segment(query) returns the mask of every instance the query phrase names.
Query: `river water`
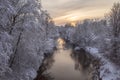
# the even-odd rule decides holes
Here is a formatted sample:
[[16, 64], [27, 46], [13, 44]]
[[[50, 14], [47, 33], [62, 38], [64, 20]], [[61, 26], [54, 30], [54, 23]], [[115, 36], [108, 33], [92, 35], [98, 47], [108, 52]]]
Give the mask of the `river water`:
[[49, 72], [52, 77], [53, 75], [54, 80], [80, 80], [81, 76], [81, 72], [75, 69], [75, 63], [73, 59], [72, 59], [70, 55], [71, 55], [71, 50], [69, 49], [67, 50], [60, 50], [56, 51], [53, 58], [54, 58], [54, 62], [53, 66], [47, 71]]
[[[71, 48], [66, 48], [66, 49], [63, 47], [64, 43], [65, 42], [60, 40], [59, 43], [60, 43], [58, 47], [58, 50], [55, 51], [53, 55], [51, 55], [47, 56], [45, 60], [43, 62], [42, 67], [41, 65], [39, 72], [38, 70], [38, 74], [37, 79], [34, 80], [94, 80], [93, 77], [93, 76], [95, 72], [94, 66], [93, 65], [91, 61], [93, 59], [89, 58], [91, 56], [86, 56], [82, 54], [83, 52], [84, 51], [77, 53], [73, 52]], [[96, 78], [95, 80], [97, 80]]]

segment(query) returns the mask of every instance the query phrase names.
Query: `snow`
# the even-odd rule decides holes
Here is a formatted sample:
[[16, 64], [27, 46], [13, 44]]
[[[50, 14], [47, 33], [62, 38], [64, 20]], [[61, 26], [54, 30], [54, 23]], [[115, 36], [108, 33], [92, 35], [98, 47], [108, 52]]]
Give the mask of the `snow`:
[[97, 48], [91, 47], [86, 47], [86, 50], [91, 53], [94, 54], [94, 55], [99, 53], [99, 50]]
[[0, 37], [0, 77], [2, 74], [3, 76], [5, 72], [10, 70], [8, 66], [9, 61], [10, 57], [10, 56], [12, 53], [12, 45], [10, 44], [11, 40], [11, 36], [10, 36], [5, 32], [1, 32]]
[[80, 47], [75, 47], [74, 51], [75, 49], [75, 51], [80, 50]]
[[48, 53], [53, 51], [53, 49], [55, 46], [55, 40], [57, 36], [58, 32], [57, 34], [56, 28], [54, 24], [50, 22], [47, 22], [46, 18], [50, 17], [47, 12], [41, 9], [41, 3], [38, 1], [40, 0], [0, 0], [0, 42], [0, 80], [32, 80], [36, 77], [38, 69], [42, 63], [42, 61], [44, 58], [44, 53]]
[[[85, 49], [92, 54], [94, 56], [101, 58], [101, 62], [105, 63], [101, 67], [101, 77], [105, 80], [117, 80], [117, 78], [119, 78], [118, 80], [120, 80], [120, 70], [112, 63], [102, 55], [97, 47], [101, 48], [106, 49], [106, 46], [110, 46], [112, 39], [107, 34], [111, 35], [111, 33], [109, 34], [110, 30], [109, 26], [108, 26], [103, 23], [107, 20], [96, 21], [92, 20], [83, 21], [83, 24], [78, 24], [77, 27], [69, 27], [69, 26], [57, 28], [52, 21], [51, 18], [47, 12], [47, 11], [43, 10], [41, 4], [38, 0], [0, 0], [0, 80], [33, 80], [37, 74], [38, 73], [36, 73], [44, 58], [44, 54], [47, 53], [47, 54], [52, 53], [52, 52], [56, 45], [56, 39], [60, 36], [64, 39], [68, 40], [69, 42], [77, 45], [83, 47], [88, 46], [90, 46]], [[95, 47], [89, 47], [92, 45], [93, 46], [94, 45]]]
[[35, 69], [31, 68], [30, 69], [26, 69], [26, 76], [29, 76], [27, 80], [30, 80], [30, 77], [32, 79], [36, 77], [37, 73]]
[[112, 63], [106, 59], [103, 59], [102, 63], [103, 61], [104, 63], [104, 64], [101, 68], [101, 76], [103, 80], [116, 80], [120, 79], [120, 70]]
[[101, 63], [104, 65], [101, 65], [100, 70], [100, 76], [102, 79], [103, 80], [119, 80], [120, 78], [120, 69], [114, 64], [107, 59], [101, 54], [103, 53], [99, 53], [99, 50], [97, 48], [93, 47], [86, 47], [86, 50], [92, 54], [92, 55], [101, 59]]

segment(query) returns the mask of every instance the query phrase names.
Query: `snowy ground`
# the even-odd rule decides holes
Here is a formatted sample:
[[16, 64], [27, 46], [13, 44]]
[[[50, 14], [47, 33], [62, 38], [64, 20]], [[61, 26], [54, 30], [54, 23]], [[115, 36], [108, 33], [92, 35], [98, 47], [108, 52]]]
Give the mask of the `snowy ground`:
[[115, 66], [114, 64], [104, 57], [102, 53], [100, 54], [98, 49], [96, 48], [90, 47], [86, 47], [86, 50], [90, 52], [93, 56], [100, 58], [103, 65], [100, 67], [100, 76], [102, 79], [103, 80], [120, 80], [120, 71], [119, 67]]

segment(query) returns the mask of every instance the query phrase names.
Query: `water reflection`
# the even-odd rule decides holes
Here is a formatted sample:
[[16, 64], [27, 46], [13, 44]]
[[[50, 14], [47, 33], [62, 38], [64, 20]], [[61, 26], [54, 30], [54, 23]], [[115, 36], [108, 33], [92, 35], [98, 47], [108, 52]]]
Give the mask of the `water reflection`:
[[72, 52], [74, 53], [71, 54], [71, 58], [74, 60], [75, 64], [75, 70], [81, 71], [83, 75], [83, 80], [97, 80], [92, 78], [95, 76], [93, 74], [95, 70], [93, 66], [93, 62], [92, 61], [93, 57], [83, 49], [82, 48], [80, 49]]
[[58, 38], [57, 42], [58, 44], [57, 48], [59, 49], [63, 49], [65, 44], [65, 42], [62, 38]]
[[54, 62], [53, 55], [51, 54], [49, 55], [44, 56], [46, 57], [43, 61], [43, 62], [38, 71], [38, 75], [37, 76], [34, 80], [53, 80], [53, 77], [49, 75], [51, 74], [46, 71], [51, 68]]
[[[74, 51], [73, 52], [71, 55], [72, 58], [75, 62], [75, 69], [78, 70], [79, 70], [79, 67], [81, 67], [82, 64], [82, 68], [84, 68], [84, 69], [88, 67], [89, 67], [91, 60], [92, 56], [88, 54], [85, 50], [81, 48], [80, 50]], [[79, 66], [79, 65], [80, 65], [80, 66]]]
[[95, 71], [93, 67], [94, 65], [92, 63], [92, 58], [93, 58], [92, 56], [87, 54], [84, 49], [80, 49], [79, 51], [73, 51], [70, 49], [65, 50], [61, 49], [56, 51], [55, 51], [53, 55], [47, 56], [47, 57], [44, 61], [42, 66], [41, 66], [39, 71], [37, 72], [39, 73], [36, 79], [34, 80], [96, 80], [98, 79], [93, 79], [93, 73], [95, 73]]
[[74, 62], [70, 56], [71, 52], [72, 52], [71, 49], [67, 49], [69, 50], [59, 50], [54, 53], [54, 59], [55, 61], [53, 65], [50, 70], [47, 71], [50, 72], [51, 72], [51, 76], [54, 76], [54, 80], [80, 80], [81, 76], [81, 72], [74, 70]]

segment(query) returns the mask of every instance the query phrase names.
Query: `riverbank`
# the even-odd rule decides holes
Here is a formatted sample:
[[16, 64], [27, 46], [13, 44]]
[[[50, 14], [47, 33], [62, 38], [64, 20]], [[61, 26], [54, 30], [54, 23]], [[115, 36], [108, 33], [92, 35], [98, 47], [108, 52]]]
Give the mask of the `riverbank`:
[[101, 53], [100, 54], [99, 49], [91, 47], [86, 47], [86, 50], [91, 53], [91, 55], [95, 56], [95, 57], [100, 59], [101, 66], [100, 67], [100, 76], [102, 80], [120, 80], [120, 71], [119, 66], [117, 66], [108, 59], [110, 58], [108, 58], [103, 54], [105, 53]]
[[[78, 49], [82, 48], [86, 50], [88, 53], [89, 51], [89, 55], [90, 54], [96, 58], [99, 59], [100, 63], [100, 64], [99, 68], [100, 66], [99, 71], [100, 79], [105, 80], [119, 80], [120, 78], [120, 70], [118, 65], [116, 65], [120, 63], [118, 61], [120, 60], [116, 59], [114, 60], [116, 61], [111, 61], [111, 58], [115, 57], [113, 56], [107, 56], [111, 54], [107, 52], [110, 52], [106, 50], [107, 51], [102, 51], [102, 49], [98, 47], [88, 46], [82, 46], [79, 44], [72, 44], [74, 49]], [[67, 42], [70, 43], [70, 41]]]
[[[57, 80], [61, 79], [65, 80], [63, 79], [76, 80], [96, 80], [100, 79], [99, 68], [100, 67], [99, 60], [91, 55], [91, 54], [83, 50], [83, 52], [80, 48], [80, 51], [75, 51], [72, 47], [71, 45], [64, 45], [63, 49], [59, 48], [61, 49], [56, 50], [53, 54], [46, 56], [46, 57], [43, 61], [43, 62], [38, 71], [38, 74], [35, 80], [53, 80], [51, 79]], [[67, 74], [63, 76], [61, 73], [62, 70], [62, 73]], [[67, 76], [67, 75], [71, 75], [72, 76]], [[82, 75], [82, 77], [79, 76]], [[79, 77], [76, 76], [78, 75]], [[84, 74], [84, 78], [83, 76]]]

